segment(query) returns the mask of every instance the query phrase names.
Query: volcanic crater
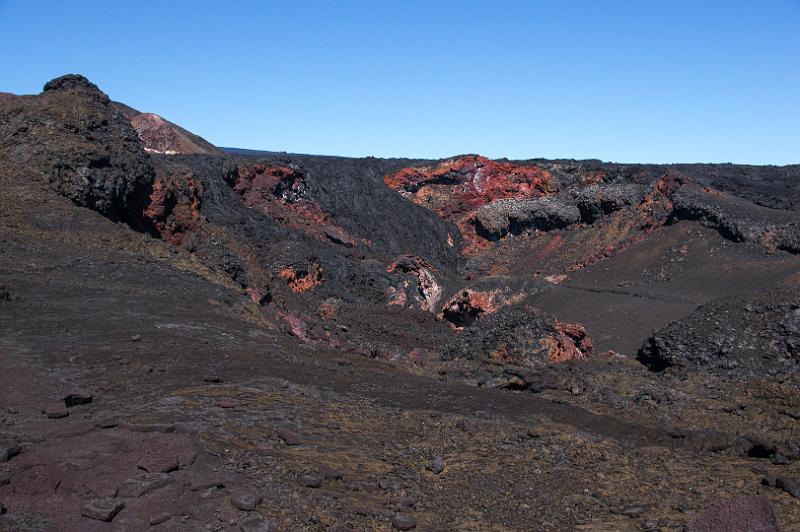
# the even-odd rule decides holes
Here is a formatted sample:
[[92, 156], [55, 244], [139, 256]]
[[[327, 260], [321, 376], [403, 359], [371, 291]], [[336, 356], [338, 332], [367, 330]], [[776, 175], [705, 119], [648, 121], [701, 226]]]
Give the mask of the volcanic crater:
[[113, 101], [88, 79], [72, 74], [50, 81], [38, 95], [0, 97], [0, 349], [0, 530], [598, 530], [739, 530], [730, 521], [754, 523], [752, 530], [800, 530], [800, 166], [616, 164], [592, 160], [492, 160], [474, 153], [437, 160], [327, 157], [218, 148], [163, 118]]

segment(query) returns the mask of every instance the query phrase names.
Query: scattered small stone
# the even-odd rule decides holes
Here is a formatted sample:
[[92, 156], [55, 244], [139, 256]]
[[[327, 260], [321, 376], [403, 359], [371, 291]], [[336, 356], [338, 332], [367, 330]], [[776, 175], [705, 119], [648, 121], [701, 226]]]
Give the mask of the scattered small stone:
[[291, 446], [300, 445], [302, 441], [299, 435], [287, 429], [280, 428], [276, 431], [276, 435], [287, 445]]
[[414, 506], [418, 502], [415, 497], [405, 496], [398, 496], [390, 498], [389, 502], [393, 507], [400, 508], [405, 507], [409, 508]]
[[131, 336], [130, 339], [133, 342], [138, 342], [142, 340], [142, 336], [139, 334], [138, 334]]
[[223, 480], [219, 479], [207, 479], [203, 479], [192, 483], [191, 489], [194, 491], [200, 491], [213, 488], [220, 489], [224, 488], [225, 484]]
[[124, 498], [133, 498], [140, 497], [155, 490], [165, 486], [171, 481], [166, 473], [146, 473], [135, 478], [129, 479], [125, 481], [118, 487], [117, 496]]
[[322, 478], [319, 476], [308, 474], [300, 476], [299, 481], [303, 486], [311, 488], [319, 488], [322, 484]]
[[629, 517], [638, 517], [649, 512], [651, 507], [647, 505], [633, 505], [623, 508], [620, 513]]
[[222, 378], [220, 376], [216, 375], [208, 375], [204, 377], [204, 381], [210, 383], [218, 383], [222, 382]]
[[111, 498], [92, 499], [82, 507], [81, 514], [86, 517], [102, 521], [110, 522], [124, 507], [124, 505], [121, 501]]
[[110, 418], [99, 419], [95, 424], [95, 426], [100, 429], [108, 429], [117, 427], [118, 423], [116, 419]]
[[338, 480], [342, 479], [343, 475], [342, 472], [337, 469], [330, 466], [324, 465], [318, 466], [318, 471], [325, 479]]
[[543, 430], [537, 427], [532, 427], [527, 429], [527, 434], [529, 438], [536, 439], [540, 438], [545, 435]]
[[772, 459], [772, 463], [776, 465], [790, 465], [791, 461], [786, 457], [778, 452]]
[[152, 527], [163, 523], [170, 520], [172, 516], [166, 512], [162, 512], [152, 515], [149, 519], [149, 523]]
[[231, 495], [230, 499], [233, 506], [244, 511], [253, 511], [261, 503], [263, 498], [259, 495], [250, 491], [237, 491]]
[[42, 410], [47, 417], [51, 419], [55, 419], [67, 417], [69, 414], [65, 404], [62, 402], [54, 402], [52, 403], [46, 404]]
[[378, 484], [379, 488], [384, 491], [389, 489], [391, 485], [390, 480], [387, 478], [383, 478], [379, 479]]
[[427, 465], [426, 468], [435, 474], [439, 474], [443, 472], [445, 468], [445, 462], [441, 456], [437, 456], [430, 461]]
[[533, 371], [523, 377], [524, 388], [533, 393], [540, 393], [549, 390], [559, 388], [559, 382], [556, 376], [553, 374], [545, 372], [537, 372]]
[[66, 407], [70, 408], [79, 405], [83, 405], [91, 403], [93, 399], [93, 395], [85, 390], [78, 388], [72, 388], [64, 393], [63, 401], [64, 401]]
[[241, 532], [275, 532], [278, 530], [277, 525], [272, 521], [261, 517], [257, 517], [241, 523], [240, 528]]
[[20, 453], [21, 449], [19, 445], [15, 444], [9, 444], [11, 445], [0, 446], [0, 463], [5, 462], [9, 460]]
[[800, 499], [800, 482], [796, 479], [789, 478], [785, 477], [780, 477], [776, 479], [775, 484], [777, 488], [781, 489], [786, 492], [793, 497]]
[[416, 528], [416, 521], [412, 517], [401, 514], [397, 514], [391, 519], [391, 524], [394, 529], [404, 531], [411, 530]]

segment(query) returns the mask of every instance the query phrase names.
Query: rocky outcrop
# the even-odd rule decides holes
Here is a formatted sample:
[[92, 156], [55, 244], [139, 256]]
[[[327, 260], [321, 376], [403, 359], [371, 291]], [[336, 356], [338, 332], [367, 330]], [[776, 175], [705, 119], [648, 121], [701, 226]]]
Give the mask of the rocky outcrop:
[[800, 363], [800, 297], [796, 290], [788, 293], [772, 293], [740, 296], [727, 298], [704, 305], [687, 317], [668, 325], [655, 333], [645, 341], [637, 355], [638, 360], [654, 371], [663, 371], [669, 368], [683, 370], [700, 368], [761, 374], [796, 371]]
[[354, 246], [359, 241], [336, 224], [335, 220], [323, 210], [311, 191], [305, 175], [297, 165], [257, 163], [253, 164], [240, 164], [236, 173], [229, 176], [229, 183], [240, 197], [244, 206], [261, 212], [275, 222], [289, 229], [300, 231], [319, 240], [328, 241], [347, 246]]
[[800, 253], [800, 221], [783, 224], [775, 228], [772, 233], [767, 235], [767, 242], [772, 242], [776, 248], [782, 250], [796, 254]]
[[323, 279], [323, 271], [317, 260], [312, 258], [303, 265], [297, 265], [287, 266], [279, 270], [278, 276], [286, 281], [290, 289], [294, 292], [305, 292], [313, 289], [321, 284]]
[[672, 218], [676, 220], [694, 220], [717, 230], [723, 237], [736, 242], [746, 242], [762, 244], [769, 248], [780, 249], [795, 253], [800, 252], [800, 222], [797, 215], [792, 212], [762, 207], [717, 191], [702, 189], [696, 186], [688, 185], [682, 187], [671, 196], [673, 207]]
[[[351, 303], [366, 303], [386, 306], [388, 292], [400, 287], [409, 307], [435, 311], [442, 296], [441, 278], [447, 275], [427, 260], [398, 259], [387, 269], [386, 262], [365, 258], [364, 253], [373, 254], [370, 242], [354, 237], [322, 209], [319, 199], [324, 194], [299, 165], [209, 156], [153, 155], [157, 176], [144, 217], [152, 232], [171, 244], [188, 252], [241, 287], [253, 301], [289, 315], [300, 308], [315, 313], [320, 300], [332, 297]], [[401, 206], [416, 209], [400, 199]]]
[[554, 193], [556, 186], [550, 174], [540, 167], [531, 165], [526, 166], [494, 161], [478, 156], [471, 155], [443, 162], [435, 166], [408, 167], [385, 176], [384, 183], [415, 203], [433, 211], [444, 220], [456, 224], [466, 244], [465, 253], [473, 253], [481, 248], [483, 238], [477, 235], [472, 221], [477, 210], [494, 201], [511, 198], [521, 200], [531, 199]]
[[[555, 191], [551, 177], [545, 170], [535, 166], [523, 166], [510, 163], [493, 161], [481, 156], [471, 155], [443, 162], [433, 167], [410, 167], [386, 176], [384, 180], [389, 187], [415, 199], [418, 203], [428, 203], [429, 208], [451, 214], [468, 211], [494, 200], [512, 197], [535, 197], [550, 193]], [[438, 200], [445, 200], [449, 198], [457, 199], [454, 205], [446, 205]]]
[[415, 307], [428, 312], [435, 312], [443, 295], [443, 287], [437, 279], [438, 270], [423, 259], [409, 255], [404, 255], [392, 261], [386, 271], [392, 273], [406, 274], [412, 279], [404, 279], [399, 286], [394, 286], [389, 289], [390, 304], [413, 308]]
[[580, 221], [581, 215], [576, 205], [563, 197], [550, 196], [531, 200], [524, 200], [508, 199], [495, 201], [479, 208], [475, 214], [475, 222], [477, 233], [490, 240], [496, 240], [508, 234], [519, 234], [528, 229], [533, 229], [545, 231], [563, 228]]
[[489, 278], [483, 282], [456, 292], [444, 305], [439, 317], [447, 321], [457, 328], [469, 327], [477, 320], [487, 315], [492, 314], [507, 306], [519, 303], [537, 290], [527, 285], [515, 286], [516, 283], [510, 282], [503, 284], [502, 280]]
[[508, 306], [475, 322], [471, 327], [464, 329], [445, 353], [445, 358], [449, 360], [465, 359], [524, 367], [541, 367], [551, 363], [585, 358], [591, 355], [592, 345], [582, 326], [575, 324], [565, 324], [535, 310], [519, 306]]
[[611, 214], [627, 207], [635, 207], [641, 204], [648, 192], [647, 186], [635, 183], [611, 183], [609, 184], [596, 184], [581, 189], [575, 193], [575, 200], [583, 221], [591, 224], [603, 216]]
[[78, 205], [95, 210], [112, 219], [138, 225], [155, 177], [153, 167], [130, 123], [111, 106], [108, 96], [85, 78], [77, 75], [66, 75], [48, 82], [40, 95], [6, 99], [0, 102], [0, 156], [22, 167], [31, 175], [37, 175], [48, 182], [52, 188]]
[[148, 224], [151, 231], [175, 246], [185, 246], [188, 251], [193, 251], [195, 244], [193, 238], [197, 235], [202, 218], [201, 209], [204, 190], [204, 184], [189, 173], [179, 175], [159, 175], [154, 182], [147, 207], [142, 214]]

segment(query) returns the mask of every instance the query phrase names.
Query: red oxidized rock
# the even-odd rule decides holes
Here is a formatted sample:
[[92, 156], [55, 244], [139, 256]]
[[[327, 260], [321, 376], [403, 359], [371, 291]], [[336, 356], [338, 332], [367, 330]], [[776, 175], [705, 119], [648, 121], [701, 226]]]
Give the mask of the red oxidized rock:
[[503, 289], [485, 290], [465, 289], [452, 297], [445, 305], [439, 317], [448, 321], [457, 327], [465, 327], [470, 325], [477, 319], [486, 314], [492, 314], [507, 305], [518, 303], [525, 297], [525, 292], [513, 292]]
[[291, 165], [257, 163], [250, 165], [240, 164], [238, 176], [232, 185], [246, 207], [257, 210], [284, 227], [301, 231], [318, 239], [348, 246], [354, 246], [358, 241], [337, 225], [334, 219], [323, 211], [320, 205], [313, 199], [304, 175], [298, 167]]
[[[399, 257], [392, 262], [387, 269], [388, 272], [410, 274], [416, 278], [417, 293], [412, 296], [412, 305], [429, 312], [435, 312], [441, 299], [443, 291], [442, 287], [437, 280], [435, 274], [439, 272], [435, 267], [418, 257], [407, 255]], [[406, 280], [401, 287], [391, 287], [388, 295], [391, 305], [405, 306], [409, 302], [406, 290], [410, 283]]]
[[200, 210], [203, 187], [192, 175], [184, 176], [158, 176], [154, 182], [148, 205], [142, 216], [158, 234], [166, 241], [174, 245], [181, 245], [188, 235], [197, 235], [202, 217]]
[[535, 166], [524, 166], [501, 162], [496, 162], [480, 156], [468, 156], [442, 163], [434, 167], [410, 167], [386, 176], [384, 182], [416, 203], [432, 210], [444, 219], [457, 225], [465, 239], [467, 253], [478, 251], [487, 244], [475, 234], [474, 227], [470, 222], [476, 210], [482, 206], [499, 199], [513, 198], [518, 199], [531, 199], [557, 192], [551, 176], [546, 170]]
[[430, 358], [430, 354], [428, 350], [423, 348], [415, 348], [408, 354], [408, 358], [410, 362], [416, 365], [424, 367], [428, 362]]
[[562, 362], [570, 360], [583, 359], [587, 358], [591, 354], [592, 348], [592, 344], [591, 340], [587, 335], [583, 326], [579, 324], [565, 323], [556, 320], [555, 326], [558, 336], [555, 340], [548, 338], [549, 357], [551, 362]]
[[296, 315], [284, 315], [283, 320], [288, 327], [288, 332], [292, 335], [302, 340], [307, 340], [308, 324], [300, 317]]
[[282, 269], [278, 272], [278, 276], [286, 280], [290, 289], [294, 292], [305, 292], [310, 290], [321, 284], [322, 280], [322, 269], [318, 262], [312, 260], [304, 267], [289, 266]]

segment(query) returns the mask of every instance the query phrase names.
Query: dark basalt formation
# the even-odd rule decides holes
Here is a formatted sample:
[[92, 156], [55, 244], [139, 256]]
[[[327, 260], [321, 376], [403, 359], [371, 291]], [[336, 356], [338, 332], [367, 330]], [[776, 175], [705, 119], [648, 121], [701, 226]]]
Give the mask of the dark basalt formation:
[[800, 429], [800, 299], [796, 288], [800, 273], [800, 167], [755, 167], [732, 165], [634, 165], [564, 160], [495, 161], [473, 154], [440, 161], [330, 157], [221, 150], [167, 120], [116, 103], [82, 76], [68, 75], [49, 82], [38, 96], [0, 95], [0, 509], [0, 530], [357, 530], [376, 529], [473, 530], [709, 530], [749, 521], [770, 529], [799, 529]]
[[703, 306], [685, 318], [671, 323], [648, 338], [638, 353], [639, 360], [653, 370], [662, 371], [668, 368], [684, 369], [695, 368], [703, 371], [728, 370], [740, 374], [772, 375], [776, 374], [795, 375], [800, 367], [800, 296], [793, 288], [785, 291], [721, 298]]
[[4, 103], [4, 110], [0, 124], [0, 149], [7, 167], [16, 171], [23, 171], [29, 176], [45, 177], [55, 190], [78, 205], [96, 210], [110, 219], [137, 222], [150, 189], [154, 173], [149, 158], [143, 151], [134, 130], [126, 119], [114, 111], [107, 96], [85, 78], [77, 75], [68, 75], [47, 82], [41, 95], [11, 99]]

